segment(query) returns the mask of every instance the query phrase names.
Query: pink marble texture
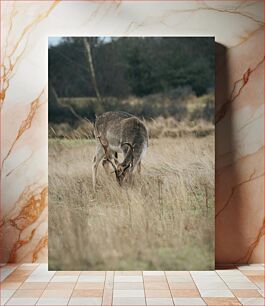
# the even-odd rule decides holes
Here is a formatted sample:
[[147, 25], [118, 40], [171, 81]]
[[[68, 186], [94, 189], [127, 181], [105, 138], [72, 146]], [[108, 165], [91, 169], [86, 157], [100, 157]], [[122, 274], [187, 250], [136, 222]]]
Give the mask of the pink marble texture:
[[83, 36], [100, 35], [135, 36], [139, 35], [172, 36], [215, 36], [216, 42], [220, 44], [217, 48], [216, 101], [216, 262], [246, 263], [263, 262], [264, 256], [264, 214], [263, 205], [264, 193], [263, 189], [264, 177], [264, 134], [263, 130], [264, 116], [263, 93], [264, 75], [264, 28], [263, 1], [240, 1], [146, 1], [61, 1], [1, 1], [1, 8], [1, 224], [1, 241], [0, 262], [47, 262], [47, 187], [48, 183], [47, 162], [47, 106], [47, 48], [48, 36]]

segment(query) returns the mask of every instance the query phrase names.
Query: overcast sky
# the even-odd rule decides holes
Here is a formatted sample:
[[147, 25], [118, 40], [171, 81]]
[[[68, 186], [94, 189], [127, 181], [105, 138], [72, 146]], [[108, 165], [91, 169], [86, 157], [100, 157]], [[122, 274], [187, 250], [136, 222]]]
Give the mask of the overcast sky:
[[58, 44], [59, 44], [62, 39], [62, 37], [48, 37], [48, 45], [50, 46], [54, 46]]
[[[63, 37], [48, 37], [48, 46], [54, 46], [58, 45], [61, 41]], [[99, 37], [103, 40], [104, 40], [105, 43], [110, 42], [111, 38], [112, 37], [107, 37], [107, 36], [105, 37]]]

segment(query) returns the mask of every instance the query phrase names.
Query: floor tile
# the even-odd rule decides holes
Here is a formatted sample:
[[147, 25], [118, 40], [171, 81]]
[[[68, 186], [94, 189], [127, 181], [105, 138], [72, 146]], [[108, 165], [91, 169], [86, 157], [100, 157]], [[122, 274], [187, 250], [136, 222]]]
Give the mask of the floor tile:
[[41, 296], [41, 298], [69, 298], [71, 296], [72, 290], [44, 290]]
[[177, 282], [173, 283], [169, 283], [169, 286], [171, 290], [178, 289], [197, 289], [196, 285], [194, 285], [196, 284], [192, 282], [188, 283], [184, 282], [186, 283], [180, 283]]
[[145, 296], [148, 298], [154, 298], [158, 297], [165, 298], [170, 298], [171, 296], [171, 294], [170, 290], [152, 290], [146, 289], [145, 292]]
[[0, 274], [0, 281], [2, 281], [8, 277], [17, 267], [18, 266], [7, 267], [9, 266], [3, 266], [5, 267], [1, 267]]
[[224, 270], [216, 270], [217, 274], [221, 276], [240, 276], [245, 275], [242, 272], [237, 269], [228, 269]]
[[260, 275], [256, 275], [250, 276], [250, 275], [246, 277], [249, 281], [254, 282], [264, 282], [264, 276]]
[[40, 298], [37, 303], [36, 305], [52, 305], [50, 306], [56, 305], [61, 306], [68, 305], [69, 298]]
[[99, 282], [104, 282], [105, 280], [105, 276], [97, 275], [99, 276], [95, 275], [80, 275], [78, 279], [78, 282], [93, 282], [93, 283], [97, 282], [101, 283]]
[[104, 288], [107, 289], [113, 289], [114, 285], [114, 272], [110, 271], [109, 270], [106, 274], [105, 279]]
[[49, 283], [47, 282], [41, 283], [43, 282], [32, 282], [34, 283], [28, 282], [24, 282], [20, 287], [19, 289], [25, 289], [30, 290], [28, 289], [34, 290], [38, 290], [36, 289], [43, 290], [47, 287]]
[[120, 297], [143, 297], [144, 299], [145, 295], [144, 290], [113, 290], [113, 298]]
[[200, 294], [198, 290], [196, 289], [173, 289], [175, 290], [171, 290], [171, 293], [174, 298], [180, 297], [178, 298], [193, 297], [200, 297]]
[[233, 294], [237, 297], [243, 298], [246, 297], [250, 298], [255, 297], [260, 297], [262, 296], [260, 292], [258, 290], [252, 289], [238, 289], [236, 290], [232, 290]]
[[20, 282], [20, 283], [24, 282], [27, 278], [29, 276], [21, 275], [15, 275], [13, 274], [14, 272], [11, 274], [6, 278], [5, 277], [5, 282]]
[[221, 278], [226, 282], [250, 282], [250, 280], [248, 279], [249, 278], [243, 275], [234, 275], [236, 276], [228, 275], [222, 275]]
[[113, 291], [108, 289], [104, 289], [102, 301], [102, 306], [110, 306], [112, 305], [112, 301]]
[[0, 301], [0, 305], [5, 305], [9, 299], [10, 298], [4, 297], [1, 296]]
[[6, 298], [10, 298], [15, 292], [15, 290], [2, 290], [1, 288], [0, 295], [1, 297]]
[[52, 279], [53, 275], [30, 275], [26, 280], [25, 282], [48, 282]]
[[229, 290], [211, 290], [208, 289], [204, 290], [200, 290], [200, 295], [203, 297], [234, 297], [233, 293]]
[[193, 280], [190, 275], [184, 275], [182, 276], [167, 276], [168, 283], [169, 282], [192, 282]]
[[10, 298], [6, 304], [7, 305], [18, 305], [16, 306], [24, 305], [28, 306], [35, 305], [38, 299], [39, 298], [11, 298], [11, 300]]
[[42, 294], [43, 290], [38, 289], [34, 289], [28, 290], [20, 289], [18, 290], [14, 293], [13, 298], [39, 298]]
[[115, 284], [114, 282], [114, 289], [117, 290], [115, 289], [131, 290], [137, 290], [144, 289], [144, 285], [143, 282], [133, 283], [129, 283], [123, 282], [125, 283], [120, 283], [116, 282]]
[[28, 276], [33, 273], [33, 272], [32, 268], [31, 270], [27, 269], [23, 269], [20, 267], [18, 267], [15, 271], [11, 272], [13, 273], [9, 275], [12, 276]]
[[55, 275], [51, 280], [51, 282], [76, 282], [78, 278], [78, 276], [72, 276], [58, 275], [60, 276]]
[[255, 282], [255, 284], [259, 289], [264, 290], [265, 284], [264, 282]]
[[21, 269], [30, 270], [35, 270], [39, 265], [40, 264], [32, 263], [26, 263], [19, 265], [20, 270]]
[[115, 276], [142, 276], [142, 271], [115, 271]]
[[196, 276], [205, 277], [211, 276], [215, 276], [218, 274], [214, 271], [190, 271], [190, 273], [192, 276], [192, 277]]
[[113, 297], [113, 306], [116, 305], [138, 305], [146, 305], [145, 298], [137, 297]]
[[228, 269], [226, 270], [231, 269], [235, 269], [236, 267], [236, 265], [234, 264], [220, 264], [216, 263], [215, 268], [215, 270], [219, 270], [221, 269], [223, 270]]
[[50, 271], [46, 269], [48, 268], [44, 268], [46, 267], [40, 265], [40, 266], [35, 269], [32, 274], [33, 275], [44, 275], [48, 276], [53, 275], [57, 272], [55, 271]]
[[102, 299], [101, 298], [97, 298], [86, 297], [82, 298], [71, 298], [69, 301], [68, 305], [79, 305], [77, 306], [86, 305], [92, 305], [94, 306], [101, 305], [102, 301]]
[[250, 282], [226, 282], [226, 286], [227, 285], [229, 289], [258, 289], [258, 287], [254, 284]]
[[72, 295], [72, 297], [102, 297], [103, 293], [103, 289], [74, 289]]
[[244, 270], [263, 270], [264, 272], [264, 266], [261, 265], [263, 264], [251, 264], [249, 265], [237, 265], [237, 267], [238, 269], [243, 271]]
[[206, 305], [202, 298], [198, 298], [194, 297], [196, 298], [174, 298], [173, 301], [174, 299], [174, 304], [177, 305], [182, 305], [180, 306], [187, 305]]
[[40, 269], [48, 270], [48, 263], [40, 263], [39, 266]]
[[258, 291], [262, 297], [265, 297], [264, 290], [258, 290]]
[[105, 276], [106, 278], [106, 280], [114, 280], [114, 271], [107, 271]]
[[212, 281], [216, 282], [221, 281], [221, 282], [223, 281], [221, 277], [220, 276], [216, 274], [217, 275], [212, 275], [206, 276], [208, 275], [204, 276], [205, 275], [199, 276], [192, 276], [192, 278], [194, 281], [203, 282], [212, 282]]
[[189, 275], [190, 277], [190, 272], [188, 271], [165, 271], [166, 276], [185, 276]]
[[3, 281], [0, 285], [1, 289], [15, 290], [19, 288], [22, 284], [22, 283], [7, 282]]
[[148, 282], [144, 284], [145, 289], [156, 289], [160, 290], [158, 289], [162, 290], [169, 289], [168, 284], [167, 282]]
[[173, 305], [172, 296], [176, 305], [217, 305], [240, 305], [239, 299], [243, 305], [264, 305], [264, 274], [264, 265], [241, 265], [239, 269], [232, 267], [228, 269], [213, 271], [162, 271], [81, 271], [47, 271], [47, 264], [6, 265], [1, 268], [1, 272], [6, 270], [6, 278], [1, 284], [1, 303], [7, 303], [7, 305], [67, 305], [68, 301], [70, 305], [96, 305], [111, 306], [113, 301], [113, 305], [146, 305], [150, 306], [161, 305]]
[[143, 271], [143, 276], [163, 276], [165, 275], [164, 271]]
[[256, 305], [254, 306], [259, 305], [264, 305], [264, 298], [239, 298], [239, 302], [240, 301], [242, 305], [249, 305], [247, 306], [254, 305], [252, 306]]
[[207, 305], [218, 306], [225, 305], [223, 306], [234, 305], [241, 305], [239, 301], [235, 298], [231, 298], [225, 297], [226, 298], [216, 297], [205, 297], [204, 300], [207, 304]]
[[100, 283], [86, 282], [79, 282], [81, 283], [76, 283], [75, 288], [76, 289], [81, 289], [85, 290], [94, 289], [103, 289], [104, 287], [104, 283]]
[[82, 271], [81, 270], [80, 275], [87, 275], [94, 276], [92, 275], [97, 276], [105, 276], [106, 272], [104, 271]]
[[146, 298], [146, 301], [147, 305], [157, 306], [158, 305], [174, 305], [172, 298]]
[[31, 273], [31, 277], [50, 277], [50, 278], [54, 276], [55, 275], [55, 271], [47, 271], [39, 267]]
[[71, 290], [75, 287], [76, 283], [74, 282], [71, 283], [71, 282], [64, 283], [60, 282], [50, 282], [45, 289], [48, 290]]
[[1, 300], [1, 304], [0, 305], [4, 305], [9, 299], [10, 298], [11, 298], [15, 291], [16, 290], [1, 290], [0, 293]]
[[54, 273], [56, 274], [54, 275], [69, 276], [79, 276], [80, 272], [78, 271], [58, 271]]
[[221, 290], [225, 290], [228, 289], [225, 283], [223, 282], [201, 282], [199, 283], [195, 282], [196, 286], [201, 290], [206, 289]]
[[142, 276], [116, 276], [115, 274], [114, 278], [114, 282], [142, 282], [143, 280]]
[[113, 289], [114, 287], [114, 282], [110, 281], [105, 281], [104, 285], [104, 289]]
[[158, 275], [156, 276], [144, 276], [143, 278], [145, 283], [148, 282], [167, 282], [167, 280], [165, 276], [162, 276]]
[[241, 273], [247, 276], [262, 276], [264, 277], [265, 272], [263, 271], [265, 270], [243, 270], [239, 273]]

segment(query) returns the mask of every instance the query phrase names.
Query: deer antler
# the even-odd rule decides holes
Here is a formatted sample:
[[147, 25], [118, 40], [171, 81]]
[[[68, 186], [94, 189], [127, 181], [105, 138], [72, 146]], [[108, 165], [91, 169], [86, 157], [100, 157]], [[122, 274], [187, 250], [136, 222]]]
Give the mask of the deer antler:
[[117, 169], [114, 163], [110, 160], [109, 155], [109, 144], [107, 139], [105, 137], [105, 143], [103, 143], [101, 134], [100, 133], [97, 137], [103, 148], [105, 152], [105, 160], [109, 162], [112, 166], [116, 175], [116, 179], [117, 177]]

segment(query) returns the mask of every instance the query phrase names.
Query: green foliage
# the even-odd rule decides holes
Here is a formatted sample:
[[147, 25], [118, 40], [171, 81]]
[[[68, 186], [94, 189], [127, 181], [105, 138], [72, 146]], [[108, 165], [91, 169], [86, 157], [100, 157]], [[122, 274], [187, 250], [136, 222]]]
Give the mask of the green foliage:
[[[202, 96], [213, 90], [214, 84], [214, 38], [195, 38], [149, 37], [111, 38], [107, 40], [93, 37], [88, 38], [91, 47], [96, 78], [102, 99], [100, 103], [96, 98], [82, 37], [64, 38], [61, 44], [49, 48], [49, 122], [67, 122], [74, 124], [78, 119], [67, 105], [72, 107], [79, 116], [94, 120], [96, 115], [104, 111], [115, 110], [122, 110], [130, 112], [141, 117], [150, 118], [161, 116], [167, 117], [172, 116], [179, 121], [188, 115], [193, 120], [201, 118], [212, 121], [213, 113], [213, 96], [201, 107], [191, 115], [186, 102], [193, 96]], [[133, 97], [137, 98], [139, 103], [133, 104], [127, 102]], [[79, 104], [80, 98], [85, 103]]]
[[[189, 120], [194, 121], [202, 119], [213, 122], [214, 118], [214, 94], [212, 93], [207, 94], [200, 97], [196, 97], [189, 87], [181, 87], [166, 93], [161, 93], [149, 95], [142, 97], [130, 97], [126, 99], [122, 99], [113, 97], [104, 98], [102, 104], [102, 111], [104, 112], [118, 110], [131, 113], [141, 118], [150, 119], [156, 118], [161, 116], [165, 118], [172, 117], [179, 121], [182, 120]], [[66, 111], [69, 106], [73, 108], [78, 115], [83, 118], [86, 118], [93, 122], [96, 116], [96, 106], [98, 102], [96, 98], [82, 97], [78, 98], [59, 98], [60, 104], [64, 106], [64, 108], [56, 109], [54, 112], [50, 107], [51, 113], [49, 119], [50, 121], [55, 123], [66, 122], [73, 124], [77, 121], [73, 119], [72, 113], [68, 109], [68, 114]]]
[[[113, 38], [107, 41], [97, 38], [89, 38], [92, 49], [93, 57], [97, 80], [102, 96], [126, 97], [130, 95], [143, 96], [159, 92], [165, 92], [181, 86], [189, 86], [198, 96], [206, 93], [208, 89], [214, 87], [214, 38], [171, 38], [173, 37], [163, 38], [158, 37], [136, 38], [131, 38]], [[95, 96], [94, 90], [91, 81], [82, 39], [83, 38], [65, 38], [61, 44], [49, 48], [49, 79], [53, 84], [59, 97], [70, 97]]]

